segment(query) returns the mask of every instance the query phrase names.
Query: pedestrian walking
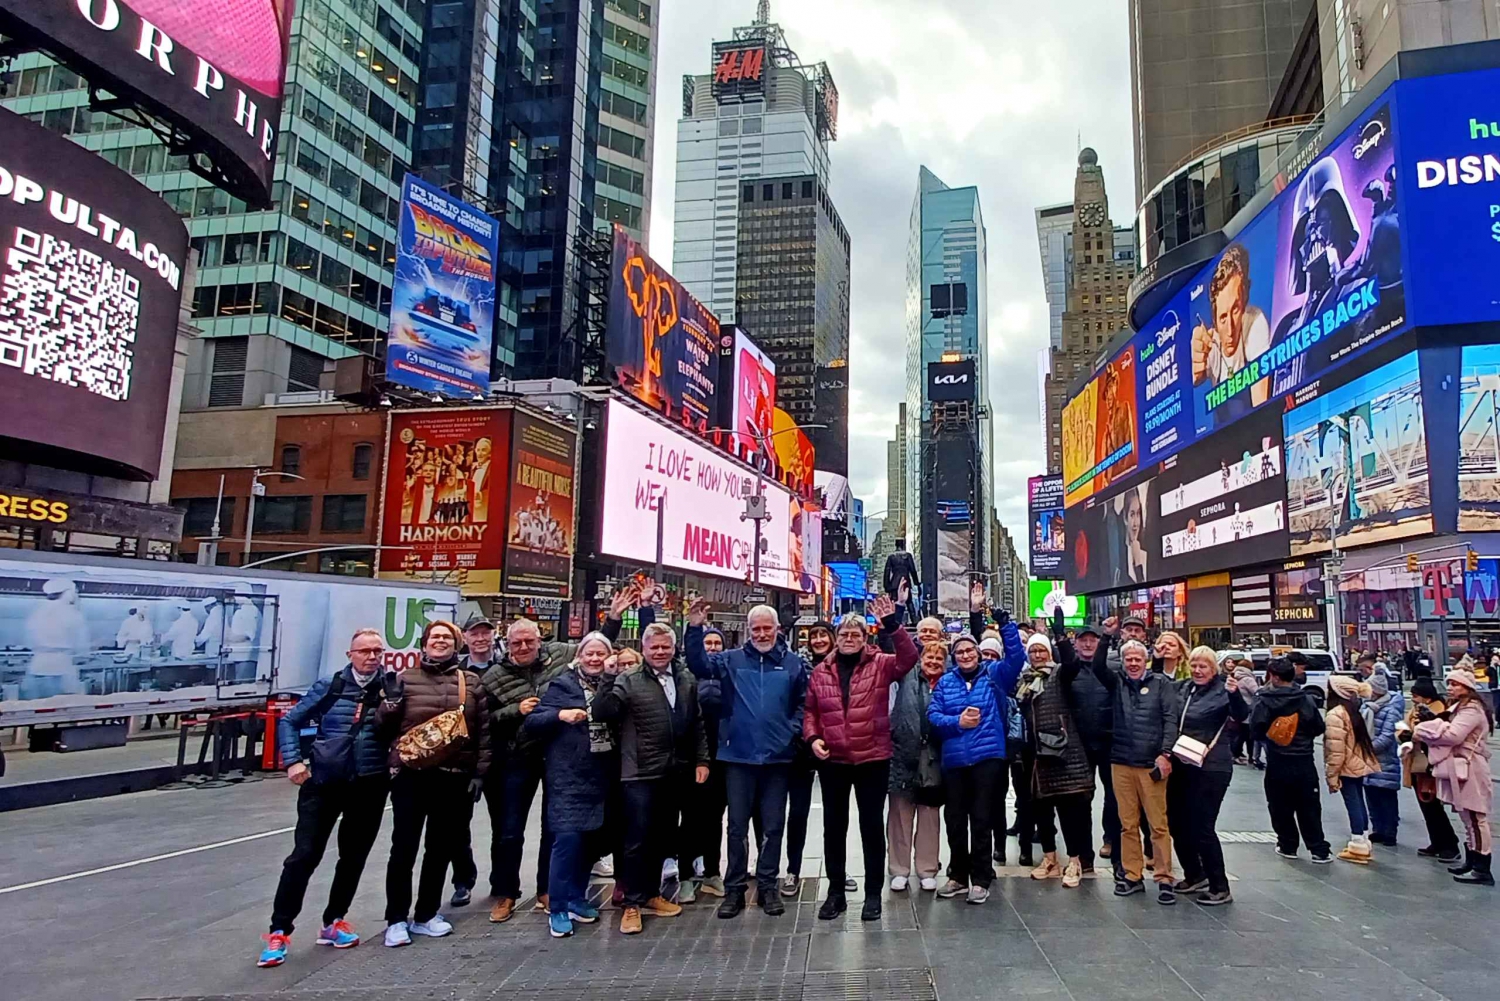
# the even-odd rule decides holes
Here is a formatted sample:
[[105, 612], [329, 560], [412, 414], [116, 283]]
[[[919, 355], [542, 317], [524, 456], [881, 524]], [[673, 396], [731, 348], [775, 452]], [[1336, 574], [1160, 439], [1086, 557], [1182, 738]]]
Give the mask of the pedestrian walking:
[[585, 635], [566, 671], [554, 677], [536, 706], [525, 716], [520, 735], [524, 746], [539, 751], [546, 790], [544, 798], [545, 822], [552, 835], [546, 892], [549, 911], [549, 932], [553, 938], [570, 937], [576, 923], [595, 923], [600, 913], [587, 896], [589, 868], [606, 835], [607, 798], [620, 777], [620, 754], [615, 732], [599, 714], [601, 695], [613, 686], [619, 662], [611, 658], [613, 644], [600, 632]]
[[995, 812], [1001, 806], [1006, 772], [1009, 693], [1018, 681], [1026, 657], [1016, 627], [1003, 610], [998, 614], [1006, 655], [998, 661], [983, 663], [973, 636], [963, 633], [951, 645], [950, 668], [937, 684], [928, 707], [928, 719], [942, 741], [942, 767], [945, 791], [945, 815], [950, 853], [948, 880], [937, 893], [945, 898], [965, 894], [968, 903], [984, 904], [994, 877], [991, 843]]
[[1471, 671], [1459, 668], [1446, 677], [1448, 719], [1423, 718], [1429, 714], [1419, 710], [1416, 736], [1427, 744], [1439, 798], [1459, 812], [1466, 830], [1466, 858], [1464, 863], [1449, 870], [1457, 882], [1489, 886], [1495, 885], [1492, 869], [1492, 843], [1489, 817], [1493, 810], [1493, 789], [1488, 740], [1494, 729], [1494, 713], [1479, 694], [1478, 682]]
[[909, 886], [915, 852], [916, 877], [922, 890], [935, 891], [940, 868], [941, 810], [944, 801], [940, 740], [927, 714], [933, 691], [947, 668], [947, 648], [934, 642], [922, 648], [919, 670], [907, 673], [898, 686], [891, 715], [892, 755], [890, 769], [887, 840], [892, 892], [904, 892]]
[[[358, 945], [361, 939], [346, 919], [366, 860], [379, 832], [389, 788], [387, 764], [388, 742], [374, 728], [376, 711], [382, 699], [400, 700], [401, 683], [396, 673], [382, 671], [384, 644], [378, 629], [359, 629], [351, 638], [347, 665], [332, 678], [318, 681], [277, 723], [278, 750], [289, 780], [299, 789], [293, 851], [285, 859], [273, 903], [269, 932], [257, 965], [266, 968], [284, 963], [309, 880], [320, 863], [334, 829], [338, 827], [338, 857], [316, 944], [342, 949]], [[299, 742], [302, 729], [317, 728], [310, 755], [304, 759]]]
[[[394, 734], [388, 761], [394, 773], [391, 784], [393, 830], [386, 876], [386, 946], [410, 945], [411, 935], [439, 937], [449, 934], [453, 927], [437, 912], [449, 867], [460, 846], [468, 807], [477, 800], [490, 762], [490, 738], [479, 676], [463, 667], [460, 660], [461, 631], [452, 622], [432, 621], [422, 631], [419, 667], [404, 671], [399, 699], [385, 698], [377, 711], [377, 728]], [[415, 908], [412, 904], [412, 877], [426, 828]]]
[[1201, 645], [1190, 652], [1187, 663], [1189, 678], [1179, 684], [1177, 696], [1180, 705], [1178, 737], [1172, 749], [1173, 767], [1168, 783], [1167, 814], [1173, 842], [1183, 869], [1183, 879], [1173, 887], [1178, 894], [1193, 894], [1200, 905], [1217, 906], [1232, 902], [1216, 821], [1233, 776], [1233, 763], [1228, 742], [1223, 740], [1226, 727], [1248, 721], [1250, 708], [1239, 691], [1237, 679], [1221, 675], [1214, 650]]
[[[1078, 657], [1064, 634], [1060, 609], [1054, 623], [1052, 639], [1037, 631], [1026, 643], [1027, 664], [1018, 679], [1017, 698], [1025, 723], [1025, 747], [1039, 839], [1044, 859], [1030, 874], [1033, 879], [1061, 878], [1064, 888], [1078, 888], [1084, 873], [1093, 871], [1094, 861], [1091, 833], [1093, 774], [1070, 710], [1069, 688], [1079, 671]], [[1060, 825], [1068, 858], [1066, 867], [1059, 864], [1056, 836]], [[1061, 647], [1059, 657], [1053, 657], [1053, 640]]]
[[823, 795], [824, 858], [829, 890], [817, 916], [828, 921], [846, 910], [847, 844], [850, 793], [855, 797], [863, 856], [866, 896], [861, 912], [861, 920], [878, 920], [882, 914], [881, 893], [884, 880], [884, 818], [892, 752], [890, 709], [890, 686], [900, 682], [918, 662], [918, 651], [907, 632], [900, 627], [894, 601], [882, 594], [869, 607], [893, 642], [895, 654], [884, 653], [868, 641], [864, 615], [850, 612], [839, 621], [834, 650], [813, 669], [808, 685], [803, 726], [803, 737], [817, 761]]
[[[1264, 769], [1263, 755], [1261, 743], [1251, 732], [1249, 723], [1236, 721], [1231, 724], [1234, 735], [1232, 746], [1235, 764], [1250, 765], [1258, 769]], [[1244, 658], [1235, 658], [1225, 662], [1225, 673], [1233, 677], [1241, 695], [1253, 711], [1260, 687], [1251, 661]]]
[[1277, 836], [1276, 854], [1289, 859], [1297, 859], [1299, 840], [1307, 845], [1314, 864], [1332, 863], [1331, 848], [1323, 833], [1319, 779], [1314, 753], [1314, 740], [1325, 732], [1324, 719], [1310, 693], [1296, 683], [1295, 665], [1283, 658], [1270, 660], [1267, 670], [1267, 684], [1260, 689], [1250, 717], [1251, 737], [1264, 743], [1265, 763], [1264, 791], [1272, 826]]
[[1402, 757], [1403, 785], [1413, 790], [1428, 833], [1428, 843], [1417, 851], [1418, 855], [1451, 864], [1457, 864], [1461, 858], [1459, 842], [1443, 802], [1438, 796], [1437, 783], [1431, 772], [1430, 748], [1415, 736], [1415, 726], [1423, 717], [1421, 711], [1425, 707], [1427, 717], [1446, 720], [1447, 712], [1444, 696], [1440, 696], [1431, 678], [1418, 678], [1413, 682], [1410, 693], [1412, 705], [1405, 719], [1398, 726], [1398, 751]]
[[720, 918], [733, 918], [744, 910], [748, 876], [748, 835], [752, 817], [758, 817], [760, 833], [756, 869], [757, 897], [762, 910], [771, 917], [786, 913], [776, 885], [785, 823], [788, 775], [797, 738], [801, 736], [808, 667], [779, 634], [779, 621], [775, 609], [765, 605], [754, 606], [747, 615], [748, 640], [742, 647], [710, 655], [703, 648], [704, 627], [710, 605], [700, 598], [689, 607], [685, 644], [688, 668], [698, 680], [718, 680], [724, 685], [724, 716], [720, 724], [718, 759], [725, 763], [729, 819], [726, 895], [717, 912]]
[[[1178, 738], [1178, 709], [1174, 686], [1166, 677], [1149, 669], [1147, 646], [1138, 640], [1126, 639], [1120, 646], [1120, 668], [1113, 668], [1108, 661], [1109, 644], [1102, 643], [1091, 664], [1094, 675], [1111, 692], [1113, 715], [1112, 774], [1121, 825], [1121, 860], [1124, 878], [1116, 881], [1113, 893], [1122, 897], [1144, 891], [1144, 854], [1142, 846], [1140, 816], [1144, 811], [1152, 833], [1154, 874], [1159, 904], [1175, 904], [1171, 858], [1172, 840], [1167, 821], [1166, 786], [1173, 767], [1169, 753]], [[1104, 630], [1111, 645], [1116, 639], [1117, 621], [1113, 616], [1105, 621]]]
[[1371, 700], [1368, 704], [1369, 718], [1373, 724], [1370, 733], [1372, 747], [1381, 769], [1365, 778], [1365, 796], [1370, 818], [1372, 843], [1396, 847], [1399, 821], [1399, 791], [1402, 781], [1402, 770], [1398, 746], [1397, 727], [1405, 715], [1405, 700], [1399, 689], [1389, 687], [1389, 675], [1373, 669], [1367, 680], [1371, 690]]
[[1349, 821], [1350, 842], [1336, 857], [1355, 864], [1369, 865], [1372, 855], [1369, 834], [1369, 815], [1364, 793], [1364, 778], [1381, 770], [1361, 710], [1362, 700], [1370, 694], [1369, 684], [1340, 675], [1329, 677], [1324, 742], [1324, 770], [1329, 792], [1341, 794]]

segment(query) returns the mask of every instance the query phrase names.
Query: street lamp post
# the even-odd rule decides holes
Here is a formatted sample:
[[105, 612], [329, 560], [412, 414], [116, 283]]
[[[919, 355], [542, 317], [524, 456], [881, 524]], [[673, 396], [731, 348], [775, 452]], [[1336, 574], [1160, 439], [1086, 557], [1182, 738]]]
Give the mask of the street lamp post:
[[253, 533], [253, 524], [256, 497], [264, 495], [265, 487], [259, 480], [264, 476], [279, 476], [296, 480], [304, 480], [305, 478], [296, 474], [256, 468], [252, 475], [251, 489], [247, 509], [247, 520], [243, 548], [242, 565], [248, 562], [250, 557]]

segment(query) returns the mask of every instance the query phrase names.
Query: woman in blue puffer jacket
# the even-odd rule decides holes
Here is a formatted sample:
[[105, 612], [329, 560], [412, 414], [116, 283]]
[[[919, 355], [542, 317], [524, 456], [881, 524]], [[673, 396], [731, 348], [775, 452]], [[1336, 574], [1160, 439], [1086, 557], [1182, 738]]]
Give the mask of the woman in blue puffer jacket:
[[966, 633], [955, 638], [950, 649], [950, 668], [934, 688], [927, 712], [930, 724], [942, 743], [942, 768], [945, 796], [945, 816], [950, 852], [949, 879], [937, 895], [950, 898], [966, 892], [968, 903], [984, 904], [995, 874], [991, 855], [991, 834], [995, 811], [1003, 808], [1007, 782], [1006, 761], [1007, 702], [1026, 660], [1017, 629], [1003, 610], [998, 616], [1005, 653], [1000, 660], [983, 662], [975, 637]]
[[1399, 817], [1399, 790], [1403, 781], [1396, 728], [1405, 716], [1405, 702], [1401, 691], [1388, 689], [1388, 675], [1377, 672], [1368, 679], [1373, 697], [1366, 707], [1372, 714], [1369, 727], [1372, 745], [1382, 770], [1364, 779], [1366, 801], [1371, 825], [1370, 841], [1395, 847]]

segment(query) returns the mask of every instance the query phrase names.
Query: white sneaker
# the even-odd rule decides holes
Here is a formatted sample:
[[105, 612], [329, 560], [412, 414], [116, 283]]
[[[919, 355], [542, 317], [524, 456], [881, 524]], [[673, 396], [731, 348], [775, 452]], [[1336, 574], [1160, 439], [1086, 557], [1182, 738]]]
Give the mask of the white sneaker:
[[890, 889], [894, 892], [903, 892], [907, 890], [909, 882], [908, 876], [893, 876], [890, 882]]
[[698, 856], [693, 861], [693, 869], [694, 877], [700, 879], [703, 877], [705, 870], [704, 860], [702, 856]]
[[985, 903], [990, 897], [990, 892], [988, 888], [977, 885], [971, 885], [967, 893], [966, 902], [970, 904], [980, 905]]
[[411, 939], [406, 922], [398, 922], [387, 926], [384, 935], [384, 946], [389, 947], [405, 946], [411, 944]]
[[612, 877], [614, 874], [614, 868], [611, 861], [604, 859], [600, 859], [594, 863], [591, 869], [591, 875], [597, 877]]
[[679, 878], [679, 870], [678, 861], [674, 858], [668, 858], [663, 862], [662, 873], [662, 880], [675, 879]]
[[924, 877], [920, 879], [920, 888], [924, 891], [935, 891], [937, 887], [937, 879], [934, 877]]
[[409, 930], [411, 934], [432, 937], [443, 937], [453, 932], [453, 926], [440, 915], [436, 915], [427, 922], [419, 922], [411, 924]]

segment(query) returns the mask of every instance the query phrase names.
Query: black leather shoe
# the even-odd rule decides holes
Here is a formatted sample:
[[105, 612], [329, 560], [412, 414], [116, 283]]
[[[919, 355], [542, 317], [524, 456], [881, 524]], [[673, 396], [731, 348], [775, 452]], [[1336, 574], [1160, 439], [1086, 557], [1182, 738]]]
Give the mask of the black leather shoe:
[[738, 916], [745, 909], [745, 894], [743, 890], [729, 890], [717, 910], [717, 917], [723, 919], [730, 919]]
[[774, 917], [783, 915], [786, 910], [785, 904], [778, 893], [773, 893], [766, 895], [762, 895], [759, 900], [761, 909], [766, 915]]
[[875, 921], [880, 919], [882, 915], [882, 904], [880, 898], [871, 896], [867, 898], [862, 906], [861, 915], [861, 920], [866, 921]]
[[1447, 871], [1451, 874], [1456, 876], [1468, 874], [1474, 867], [1474, 858], [1475, 854], [1472, 849], [1465, 848], [1465, 859], [1463, 863], [1459, 865], [1449, 867]]
[[832, 891], [820, 907], [816, 917], [821, 920], [831, 920], [847, 910], [847, 901], [843, 892]]

